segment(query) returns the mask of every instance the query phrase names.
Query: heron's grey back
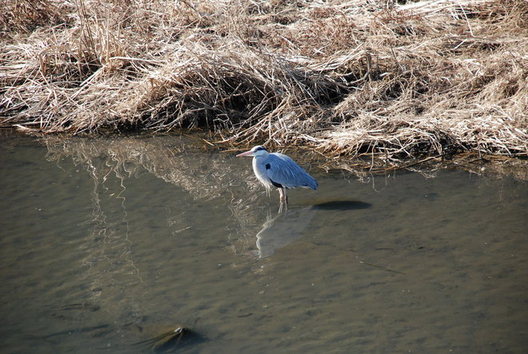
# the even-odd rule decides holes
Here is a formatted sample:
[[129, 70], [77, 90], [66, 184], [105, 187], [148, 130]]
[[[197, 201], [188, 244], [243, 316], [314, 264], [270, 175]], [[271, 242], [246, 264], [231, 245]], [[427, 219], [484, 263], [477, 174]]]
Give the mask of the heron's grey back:
[[307, 172], [288, 156], [280, 153], [270, 153], [265, 161], [263, 161], [267, 176], [275, 183], [281, 185], [286, 188], [307, 187], [315, 190], [318, 186], [317, 181], [311, 176]]

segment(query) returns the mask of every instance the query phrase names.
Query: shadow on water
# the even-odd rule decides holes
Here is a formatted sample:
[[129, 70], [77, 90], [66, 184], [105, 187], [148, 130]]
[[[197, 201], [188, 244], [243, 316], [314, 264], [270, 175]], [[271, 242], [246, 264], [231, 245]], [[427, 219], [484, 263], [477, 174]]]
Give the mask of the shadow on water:
[[372, 204], [364, 202], [359, 201], [343, 200], [337, 201], [330, 201], [317, 204], [313, 205], [311, 209], [320, 210], [338, 210], [342, 211], [351, 210], [366, 209], [371, 208]]

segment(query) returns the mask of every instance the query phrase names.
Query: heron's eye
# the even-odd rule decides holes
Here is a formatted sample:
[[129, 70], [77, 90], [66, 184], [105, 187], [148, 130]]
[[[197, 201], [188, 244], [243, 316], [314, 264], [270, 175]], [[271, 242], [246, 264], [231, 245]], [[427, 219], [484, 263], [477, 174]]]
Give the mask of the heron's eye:
[[272, 167], [271, 166], [268, 162], [265, 166], [266, 170], [268, 170]]

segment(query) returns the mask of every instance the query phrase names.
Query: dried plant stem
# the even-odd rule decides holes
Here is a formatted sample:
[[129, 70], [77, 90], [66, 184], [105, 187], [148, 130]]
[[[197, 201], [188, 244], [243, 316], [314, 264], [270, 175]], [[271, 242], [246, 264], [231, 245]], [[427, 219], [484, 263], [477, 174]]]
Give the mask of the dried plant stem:
[[0, 19], [2, 27], [0, 62], [0, 118], [2, 126], [15, 126], [27, 132], [83, 134], [111, 130], [143, 129], [161, 131], [200, 127], [214, 132], [219, 143], [237, 145], [258, 143], [307, 146], [327, 156], [360, 156], [367, 153], [389, 162], [425, 156], [448, 156], [465, 151], [510, 156], [528, 156], [528, 2], [521, 0], [423, 1], [400, 5], [383, 1], [336, 0], [327, 2], [238, 0], [226, 1], [201, 0], [197, 1], [82, 0], [76, 1], [40, 0], [20, 0], [8, 4]]

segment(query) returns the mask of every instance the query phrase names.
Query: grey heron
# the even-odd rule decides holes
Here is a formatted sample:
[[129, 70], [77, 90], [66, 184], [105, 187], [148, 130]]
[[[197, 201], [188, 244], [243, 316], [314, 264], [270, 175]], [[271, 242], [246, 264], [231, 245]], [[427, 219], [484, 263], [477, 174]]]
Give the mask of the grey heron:
[[318, 185], [317, 181], [293, 160], [289, 157], [281, 153], [270, 153], [262, 146], [255, 146], [249, 151], [236, 155], [237, 157], [248, 156], [253, 157], [252, 166], [257, 179], [265, 186], [268, 191], [274, 186], [279, 190], [281, 210], [283, 206], [287, 206], [288, 199], [285, 190], [299, 187], [317, 189]]

